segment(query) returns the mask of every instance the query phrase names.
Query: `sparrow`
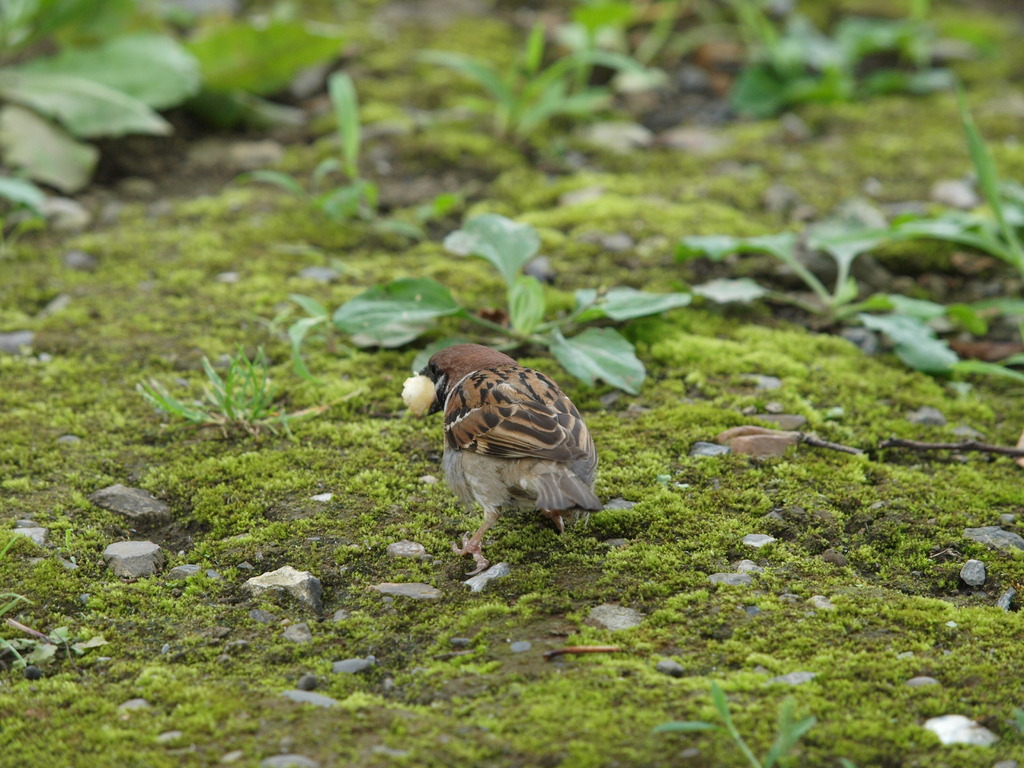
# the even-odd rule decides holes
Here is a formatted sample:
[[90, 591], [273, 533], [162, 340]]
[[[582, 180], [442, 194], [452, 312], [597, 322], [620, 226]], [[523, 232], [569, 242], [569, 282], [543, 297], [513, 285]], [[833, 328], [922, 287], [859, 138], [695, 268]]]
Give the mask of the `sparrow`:
[[546, 374], [522, 366], [501, 352], [477, 344], [459, 344], [435, 353], [420, 374], [433, 382], [434, 397], [427, 413], [444, 412], [444, 446], [442, 465], [447, 483], [468, 510], [476, 503], [483, 507], [484, 521], [476, 531], [463, 537], [461, 545], [453, 544], [454, 552], [473, 556], [476, 568], [467, 575], [479, 573], [491, 565], [482, 552], [483, 536], [506, 508], [538, 509], [564, 532], [563, 516], [577, 517], [579, 510], [599, 510], [602, 504], [592, 490], [598, 459], [594, 443], [577, 407]]

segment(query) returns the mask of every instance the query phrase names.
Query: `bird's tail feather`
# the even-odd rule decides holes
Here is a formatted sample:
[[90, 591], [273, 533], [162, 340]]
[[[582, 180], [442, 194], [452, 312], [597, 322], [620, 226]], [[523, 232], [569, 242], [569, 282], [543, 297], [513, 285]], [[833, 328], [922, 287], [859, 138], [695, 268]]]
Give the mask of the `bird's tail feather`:
[[561, 473], [543, 475], [538, 479], [537, 488], [538, 494], [536, 503], [539, 509], [552, 510], [562, 510], [576, 508], [587, 510], [597, 510], [602, 508], [602, 504], [590, 487], [577, 477], [570, 474]]

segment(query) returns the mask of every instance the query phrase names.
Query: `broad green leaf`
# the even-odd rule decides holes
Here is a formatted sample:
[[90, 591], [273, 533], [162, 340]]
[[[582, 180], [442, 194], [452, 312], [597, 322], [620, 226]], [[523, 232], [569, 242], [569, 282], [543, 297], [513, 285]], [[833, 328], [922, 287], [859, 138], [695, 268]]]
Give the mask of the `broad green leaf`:
[[[622, 321], [664, 312], [675, 308], [687, 306], [692, 302], [692, 296], [688, 293], [650, 293], [627, 287], [617, 287], [597, 296], [590, 308], [581, 313], [578, 318], [580, 322], [599, 317], [607, 317], [614, 320]], [[590, 294], [577, 292], [577, 306], [583, 306], [584, 301], [590, 302]]]
[[720, 304], [737, 302], [742, 303], [748, 303], [769, 294], [769, 290], [758, 284], [750, 278], [727, 279], [721, 278], [697, 285], [692, 288], [693, 293]]
[[337, 123], [346, 172], [351, 181], [359, 178], [358, 164], [360, 145], [360, 123], [357, 94], [351, 78], [344, 72], [334, 72], [328, 80], [328, 88]]
[[298, 72], [306, 68], [332, 59], [339, 53], [343, 38], [341, 28], [301, 21], [277, 21], [259, 25], [242, 20], [209, 26], [188, 42], [187, 47], [200, 63], [204, 86], [212, 90], [228, 91], [240, 89], [264, 96], [272, 94], [284, 88]]
[[776, 75], [770, 66], [762, 64], [755, 64], [744, 69], [734, 82], [729, 95], [730, 102], [734, 109], [742, 115], [759, 118], [773, 117], [788, 105], [785, 90], [785, 82]]
[[[38, 213], [39, 207], [45, 199], [45, 193], [29, 180], [15, 177], [3, 176], [0, 180], [0, 198], [15, 206], [23, 206]], [[2, 142], [2, 134], [3, 130], [2, 123], [3, 117], [0, 111], [0, 142]]]
[[956, 322], [973, 335], [978, 336], [984, 336], [988, 331], [989, 325], [987, 321], [979, 315], [976, 311], [966, 304], [954, 304], [946, 307], [946, 313], [949, 318]]
[[722, 261], [728, 256], [739, 251], [744, 239], [721, 235], [711, 235], [707, 236], [691, 236], [683, 238], [677, 246], [676, 256], [679, 261], [701, 256], [705, 256], [714, 261]]
[[409, 342], [425, 331], [436, 318], [455, 314], [462, 311], [444, 286], [430, 279], [402, 278], [382, 286], [375, 286], [340, 306], [334, 313], [333, 322], [338, 329], [351, 335], [356, 346], [397, 347]]
[[85, 49], [65, 49], [55, 56], [35, 59], [20, 67], [18, 71], [72, 76], [92, 81], [125, 94], [154, 109], [164, 109], [180, 104], [199, 91], [200, 80], [198, 63], [190, 53], [170, 36], [144, 33], [116, 37], [99, 46]]
[[535, 277], [522, 275], [517, 277], [508, 289], [508, 301], [509, 311], [512, 327], [521, 334], [530, 334], [542, 320], [546, 306], [543, 287]]
[[95, 147], [77, 141], [65, 131], [30, 110], [14, 105], [8, 105], [0, 109], [0, 146], [3, 152], [4, 162], [9, 166], [21, 169], [31, 178], [54, 187], [66, 193], [76, 192], [87, 185], [100, 154]]
[[546, 342], [559, 363], [572, 375], [589, 385], [593, 385], [599, 379], [613, 386], [632, 394], [637, 394], [646, 374], [643, 363], [636, 357], [633, 345], [614, 330], [609, 328], [591, 328], [567, 340], [558, 331], [554, 331]]
[[981, 361], [979, 360], [963, 360], [955, 363], [950, 367], [953, 372], [994, 376], [1008, 378], [1024, 384], [1024, 371], [1019, 371], [1000, 364]]
[[533, 227], [515, 222], [503, 216], [495, 214], [484, 214], [469, 219], [460, 230], [451, 233], [444, 239], [444, 248], [457, 255], [474, 255], [484, 258], [497, 268], [507, 285], [511, 285], [524, 265], [540, 250], [540, 239]]
[[132, 133], [166, 135], [171, 132], [171, 125], [143, 103], [121, 92], [84, 78], [61, 74], [8, 71], [0, 69], [0, 97], [20, 104], [59, 121], [74, 135], [81, 138], [114, 137]]
[[864, 326], [872, 330], [880, 331], [890, 338], [894, 344], [894, 351], [905, 364], [916, 370], [932, 373], [948, 372], [958, 360], [956, 353], [948, 347], [947, 343], [937, 338], [933, 330], [917, 319], [904, 315], [874, 315], [862, 314], [858, 316]]
[[837, 285], [837, 289], [834, 295], [833, 305], [838, 307], [853, 301], [857, 298], [859, 291], [859, 287], [857, 281], [852, 277], [848, 277], [841, 285]]

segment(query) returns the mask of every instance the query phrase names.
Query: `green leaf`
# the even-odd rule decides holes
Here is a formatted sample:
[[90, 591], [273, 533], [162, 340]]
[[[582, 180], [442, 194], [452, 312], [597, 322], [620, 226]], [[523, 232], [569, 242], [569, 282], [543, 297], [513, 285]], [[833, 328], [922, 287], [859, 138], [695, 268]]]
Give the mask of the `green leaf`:
[[695, 732], [703, 731], [722, 730], [721, 727], [710, 723], [698, 721], [674, 721], [661, 724], [652, 729], [653, 733]]
[[166, 135], [171, 132], [171, 125], [142, 102], [123, 93], [87, 79], [71, 75], [14, 71], [0, 69], [0, 96], [30, 108], [61, 123], [74, 135], [81, 138], [114, 137], [132, 133]]
[[6, 165], [20, 169], [31, 178], [54, 187], [65, 193], [76, 192], [87, 185], [97, 162], [99, 153], [95, 147], [77, 141], [58, 126], [51, 123], [32, 111], [16, 105], [6, 105], [0, 111], [0, 145]]
[[609, 328], [590, 328], [570, 339], [564, 338], [560, 332], [554, 331], [546, 342], [559, 363], [572, 375], [591, 386], [599, 379], [631, 394], [637, 394], [646, 374], [643, 363], [636, 357], [633, 345], [614, 330]]
[[905, 364], [916, 370], [932, 373], [948, 372], [958, 360], [956, 353], [948, 347], [945, 341], [936, 338], [934, 331], [919, 320], [910, 316], [894, 314], [890, 315], [876, 315], [860, 314], [859, 318], [865, 327], [884, 333], [894, 344], [895, 352]]
[[289, 326], [288, 335], [291, 342], [293, 363], [293, 369], [297, 375], [313, 383], [320, 383], [309, 371], [301, 355], [301, 350], [303, 342], [308, 333], [317, 327], [328, 322], [328, 318], [324, 316], [301, 318]]
[[350, 180], [359, 179], [358, 163], [360, 144], [360, 123], [357, 94], [351, 78], [343, 72], [335, 72], [329, 78], [328, 87], [334, 112], [338, 125], [338, 130], [346, 172]]
[[763, 64], [755, 64], [744, 69], [734, 82], [729, 95], [730, 102], [734, 109], [742, 115], [760, 118], [772, 117], [782, 111], [787, 105], [789, 100], [786, 95], [785, 82], [777, 76], [770, 66]]
[[987, 334], [989, 326], [988, 322], [967, 304], [953, 304], [946, 308], [946, 313], [948, 317], [973, 335], [980, 336]]
[[299, 71], [333, 58], [339, 53], [343, 38], [341, 28], [301, 21], [278, 21], [258, 25], [245, 20], [207, 26], [186, 45], [199, 62], [205, 87], [213, 90], [228, 91], [239, 89], [265, 96], [272, 94], [287, 86]]
[[484, 214], [469, 219], [460, 230], [451, 233], [444, 239], [444, 248], [457, 255], [474, 255], [484, 258], [497, 268], [507, 285], [511, 286], [525, 264], [540, 250], [540, 239], [533, 227], [515, 222], [503, 216], [495, 214]]
[[951, 367], [952, 372], [986, 375], [1008, 378], [1024, 384], [1024, 372], [1013, 369], [997, 363], [993, 363], [977, 360], [964, 360], [954, 363]]
[[200, 81], [198, 62], [186, 49], [169, 36], [148, 33], [116, 37], [99, 46], [85, 49], [65, 49], [53, 57], [35, 59], [17, 69], [23, 72], [69, 75], [94, 82], [125, 94], [154, 109], [165, 109], [180, 104], [199, 91]]
[[748, 303], [769, 294], [769, 290], [758, 284], [750, 278], [727, 279], [721, 278], [697, 285], [692, 288], [693, 293], [720, 304], [737, 302], [742, 303]]
[[512, 327], [521, 334], [530, 334], [542, 320], [546, 306], [543, 287], [535, 277], [520, 275], [515, 280], [508, 288], [508, 300], [509, 310]]
[[243, 174], [237, 178], [238, 182], [242, 183], [255, 182], [269, 184], [300, 198], [308, 197], [307, 192], [295, 178], [283, 172], [262, 169]]
[[325, 318], [329, 317], [329, 312], [325, 306], [313, 298], [299, 294], [289, 294], [288, 298], [296, 303], [312, 317]]
[[425, 278], [402, 278], [382, 286], [375, 286], [340, 306], [334, 313], [333, 322], [338, 329], [353, 336], [352, 341], [358, 346], [397, 347], [409, 342], [428, 329], [436, 318], [456, 314], [461, 310], [445, 287], [433, 280]]
[[[614, 320], [621, 321], [661, 313], [675, 308], [687, 306], [692, 302], [692, 296], [688, 293], [650, 293], [627, 287], [617, 287], [597, 296], [590, 308], [582, 312], [577, 319], [581, 322], [598, 317], [607, 317]], [[590, 294], [577, 292], [577, 306], [581, 306], [590, 299]]]
[[[29, 180], [15, 177], [3, 176], [0, 180], [0, 199], [4, 199], [13, 206], [23, 206], [39, 214], [39, 207], [45, 199], [45, 193]], [[0, 112], [0, 135], [2, 132], [2, 112]]]
[[711, 235], [709, 236], [692, 236], [683, 238], [678, 244], [676, 254], [677, 260], [685, 260], [696, 257], [704, 256], [714, 261], [722, 261], [728, 256], [739, 251], [745, 239], [721, 235]]

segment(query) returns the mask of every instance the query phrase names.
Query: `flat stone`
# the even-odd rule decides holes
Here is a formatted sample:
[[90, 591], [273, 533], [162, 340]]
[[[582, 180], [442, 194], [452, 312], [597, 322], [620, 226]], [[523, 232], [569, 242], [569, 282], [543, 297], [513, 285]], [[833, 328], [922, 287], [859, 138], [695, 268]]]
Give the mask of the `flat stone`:
[[483, 591], [491, 581], [509, 575], [511, 571], [507, 563], [502, 562], [491, 566], [491, 567], [463, 582], [474, 593]]
[[806, 425], [807, 421], [806, 417], [796, 414], [758, 414], [758, 419], [772, 423], [780, 430], [798, 430]]
[[929, 196], [932, 201], [954, 208], [962, 210], [971, 210], [981, 204], [981, 197], [972, 185], [963, 180], [952, 179], [936, 181], [931, 188]]
[[685, 674], [685, 668], [678, 662], [672, 659], [661, 659], [656, 665], [656, 671], [674, 677], [683, 677]]
[[372, 656], [365, 658], [351, 658], [333, 662], [332, 669], [333, 673], [348, 674], [358, 674], [366, 671], [375, 666], [376, 659]]
[[248, 617], [253, 620], [263, 623], [273, 623], [277, 621], [277, 616], [270, 612], [262, 609], [253, 609], [248, 612]]
[[78, 271], [94, 272], [98, 265], [98, 261], [96, 257], [89, 253], [81, 250], [73, 249], [64, 253], [62, 257], [62, 262], [67, 268]]
[[532, 648], [532, 644], [528, 641], [517, 641], [510, 644], [509, 648], [512, 653], [520, 653], [528, 651]]
[[66, 232], [79, 232], [89, 226], [92, 220], [92, 215], [87, 208], [75, 200], [68, 198], [56, 196], [47, 196], [38, 207], [51, 228], [57, 231]]
[[746, 534], [742, 540], [742, 544], [755, 548], [761, 548], [776, 541], [774, 537], [764, 534]]
[[284, 147], [278, 142], [267, 139], [232, 142], [228, 149], [227, 159], [233, 167], [241, 171], [249, 171], [273, 165], [280, 161], [284, 153]]
[[1005, 611], [1009, 611], [1011, 608], [1013, 599], [1016, 593], [1015, 589], [1011, 587], [1006, 589], [996, 602], [996, 607], [1000, 608]]
[[723, 149], [730, 143], [730, 139], [718, 131], [696, 126], [682, 126], [665, 130], [656, 137], [658, 145], [700, 157], [713, 154]]
[[194, 564], [183, 564], [175, 567], [169, 570], [165, 576], [165, 580], [178, 580], [185, 579], [198, 573], [201, 571], [201, 566]]
[[25, 350], [31, 348], [34, 337], [34, 331], [22, 330], [24, 331], [16, 331], [0, 333], [0, 353], [11, 354], [11, 355], [20, 354]]
[[806, 671], [798, 671], [774, 677], [767, 681], [766, 684], [771, 684], [776, 683], [790, 685], [798, 685], [808, 682], [816, 677], [817, 673]]
[[605, 510], [630, 509], [635, 506], [636, 502], [626, 500], [621, 497], [617, 497], [605, 503], [602, 509]]
[[960, 573], [960, 577], [968, 586], [977, 587], [982, 586], [985, 582], [987, 577], [985, 564], [981, 560], [970, 559], [962, 567]]
[[310, 497], [311, 500], [319, 502], [329, 502], [333, 497], [333, 493], [322, 493]]
[[623, 121], [608, 121], [593, 124], [583, 129], [582, 136], [585, 141], [594, 145], [613, 152], [624, 154], [636, 149], [650, 146], [653, 142], [654, 136], [650, 130], [640, 124]]
[[419, 558], [425, 554], [425, 546], [416, 542], [405, 540], [400, 541], [389, 544], [386, 551], [391, 556], [396, 557]]
[[32, 527], [16, 527], [11, 530], [14, 533], [28, 538], [39, 546], [45, 545], [48, 532], [48, 528], [34, 526]]
[[260, 768], [319, 768], [321, 764], [310, 758], [297, 754], [281, 754], [263, 759], [260, 763]]
[[76, 435], [70, 434], [60, 435], [55, 441], [60, 444], [75, 444], [81, 442], [82, 438]]
[[751, 584], [753, 579], [750, 573], [715, 573], [708, 576], [709, 583], [731, 586], [747, 586]]
[[589, 619], [607, 629], [615, 631], [626, 629], [639, 625], [643, 619], [643, 614], [631, 608], [610, 604], [601, 604], [591, 609], [588, 615]]
[[942, 743], [946, 745], [955, 744], [966, 744], [978, 746], [989, 746], [998, 741], [998, 737], [986, 728], [964, 716], [955, 714], [949, 714], [925, 720], [924, 727], [936, 734]]
[[345, 609], [337, 609], [332, 616], [332, 621], [337, 622], [344, 621], [350, 617], [350, 612]]
[[165, 560], [162, 550], [157, 544], [147, 541], [124, 541], [109, 545], [103, 552], [104, 561], [116, 576], [123, 578], [136, 578], [153, 575], [163, 566]]
[[765, 570], [763, 567], [759, 566], [753, 561], [748, 559], [743, 559], [732, 565], [738, 573], [761, 573]]
[[816, 595], [809, 597], [807, 602], [812, 605], [815, 609], [832, 611], [837, 609], [836, 607], [828, 597], [821, 595]]
[[757, 389], [764, 391], [771, 391], [776, 390], [782, 387], [782, 381], [779, 377], [756, 374], [745, 374], [741, 377], [746, 381], [754, 384]]
[[333, 268], [317, 266], [310, 266], [299, 271], [298, 276], [301, 278], [313, 280], [322, 283], [330, 283], [340, 278], [340, 273]]
[[121, 484], [115, 484], [96, 491], [88, 497], [89, 501], [97, 506], [124, 516], [135, 521], [160, 521], [168, 519], [171, 514], [171, 508], [165, 503], [155, 498], [148, 492], [142, 489], [127, 487]]
[[301, 603], [314, 610], [320, 610], [322, 591], [321, 582], [309, 572], [299, 571], [290, 566], [284, 566], [278, 569], [247, 580], [243, 587], [255, 597], [268, 591], [285, 592], [289, 594]]
[[398, 583], [384, 582], [376, 585], [371, 585], [370, 588], [387, 595], [403, 596], [419, 600], [430, 600], [439, 599], [443, 594], [440, 590], [430, 585], [423, 583]]
[[1000, 523], [1004, 525], [1010, 525], [1015, 524], [1017, 519], [1017, 515], [1013, 513], [1003, 513], [999, 515]]
[[940, 685], [940, 681], [931, 676], [916, 676], [906, 681], [905, 684], [909, 687], [924, 687], [932, 685]]
[[309, 691], [296, 689], [283, 691], [281, 695], [294, 702], [299, 703], [310, 704], [318, 707], [327, 708], [338, 706], [338, 701], [328, 696]]
[[737, 427], [733, 427], [718, 434], [715, 438], [716, 442], [730, 446], [735, 453], [753, 456], [759, 458], [777, 457], [784, 455], [788, 448], [798, 443], [800, 438], [797, 432], [776, 430], [755, 425], [744, 425]]
[[967, 538], [993, 548], [1003, 550], [1024, 549], [1024, 538], [1017, 534], [1003, 529], [998, 526], [987, 526], [976, 528], [965, 528], [963, 534]]
[[179, 730], [172, 730], [161, 733], [157, 736], [155, 740], [158, 744], [170, 744], [182, 738], [184, 734]]
[[610, 548], [615, 549], [624, 547], [629, 544], [629, 540], [624, 538], [612, 538], [610, 539], [605, 539], [602, 543]]
[[309, 626], [306, 622], [300, 622], [288, 626], [284, 631], [282, 636], [286, 641], [302, 644], [312, 642], [313, 636]]
[[435, 476], [427, 474], [418, 478], [419, 482], [428, 485], [434, 485], [438, 483], [439, 479]]
[[121, 703], [118, 707], [118, 709], [124, 711], [147, 709], [151, 707], [151, 705], [145, 698], [133, 698]]
[[732, 450], [729, 446], [703, 441], [697, 441], [692, 446], [689, 455], [692, 457], [712, 457], [729, 454]]
[[945, 417], [938, 409], [928, 406], [924, 406], [907, 414], [907, 420], [913, 423], [929, 426], [942, 426], [946, 425], [947, 421]]

